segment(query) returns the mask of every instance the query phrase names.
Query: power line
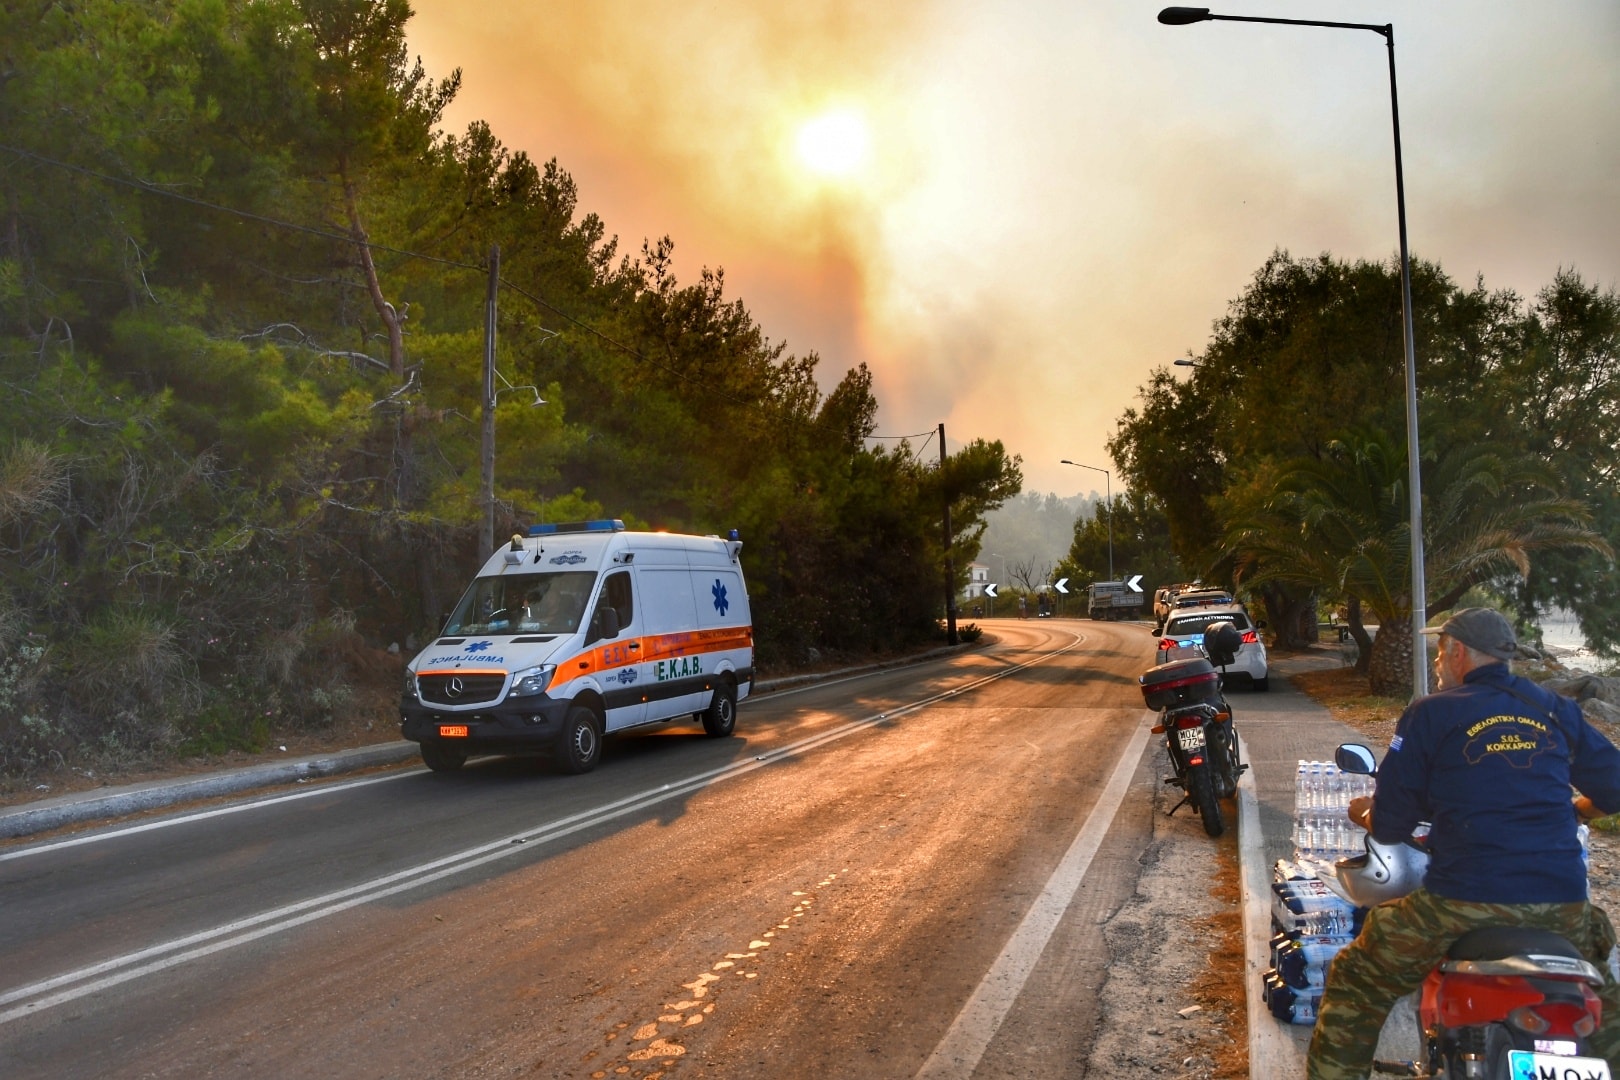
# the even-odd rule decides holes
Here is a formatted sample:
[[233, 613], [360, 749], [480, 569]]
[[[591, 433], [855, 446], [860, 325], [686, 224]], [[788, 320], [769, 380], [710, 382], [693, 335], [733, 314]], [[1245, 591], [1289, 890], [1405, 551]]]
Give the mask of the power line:
[[595, 336], [635, 358], [662, 367], [673, 374], [680, 374], [648, 358], [637, 350], [618, 341], [576, 318], [545, 300], [532, 294], [503, 277], [499, 279], [501, 285], [508, 288], [539, 306], [543, 307], [561, 318]]

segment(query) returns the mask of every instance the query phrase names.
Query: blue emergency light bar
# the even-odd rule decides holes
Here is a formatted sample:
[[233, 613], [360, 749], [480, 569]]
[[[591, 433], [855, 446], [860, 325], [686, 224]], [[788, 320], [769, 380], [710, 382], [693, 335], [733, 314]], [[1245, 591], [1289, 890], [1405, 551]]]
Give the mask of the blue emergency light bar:
[[528, 536], [538, 536], [565, 533], [596, 532], [609, 532], [624, 531], [626, 527], [622, 519], [596, 519], [585, 521], [531, 525], [528, 531]]

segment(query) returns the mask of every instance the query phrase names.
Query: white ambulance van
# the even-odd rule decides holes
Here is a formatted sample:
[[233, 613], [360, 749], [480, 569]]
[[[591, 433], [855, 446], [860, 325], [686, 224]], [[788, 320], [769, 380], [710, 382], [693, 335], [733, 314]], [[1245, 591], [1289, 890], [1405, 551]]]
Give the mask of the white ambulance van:
[[562, 769], [579, 774], [596, 767], [606, 733], [687, 716], [700, 722], [708, 736], [728, 737], [735, 729], [737, 702], [747, 697], [753, 686], [753, 641], [750, 606], [739, 561], [741, 542], [735, 538], [626, 531], [621, 520], [537, 526], [494, 553], [454, 609], [441, 635], [408, 665], [401, 709], [403, 737], [419, 743], [424, 762], [435, 771], [454, 771], [472, 755], [554, 753]]

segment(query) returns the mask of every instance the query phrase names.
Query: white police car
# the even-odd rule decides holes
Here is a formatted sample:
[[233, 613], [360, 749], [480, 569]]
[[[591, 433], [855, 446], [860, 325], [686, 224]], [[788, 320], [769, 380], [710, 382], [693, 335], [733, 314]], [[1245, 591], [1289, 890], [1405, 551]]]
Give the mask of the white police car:
[[1215, 622], [1229, 621], [1241, 636], [1242, 642], [1234, 661], [1224, 669], [1227, 676], [1238, 675], [1246, 677], [1256, 691], [1266, 691], [1269, 687], [1269, 670], [1266, 650], [1259, 633], [1261, 626], [1253, 622], [1239, 604], [1227, 604], [1172, 611], [1166, 619], [1157, 648], [1157, 664], [1184, 657], [1176, 651], [1202, 645], [1204, 628]]

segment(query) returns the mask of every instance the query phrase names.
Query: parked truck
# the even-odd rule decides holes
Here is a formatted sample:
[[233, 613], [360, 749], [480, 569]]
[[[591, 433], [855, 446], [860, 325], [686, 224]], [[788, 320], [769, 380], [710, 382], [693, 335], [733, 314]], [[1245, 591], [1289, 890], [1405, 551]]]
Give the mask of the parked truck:
[[1126, 581], [1096, 582], [1088, 587], [1088, 614], [1090, 618], [1113, 620], [1142, 618], [1146, 595], [1141, 590], [1132, 589]]

